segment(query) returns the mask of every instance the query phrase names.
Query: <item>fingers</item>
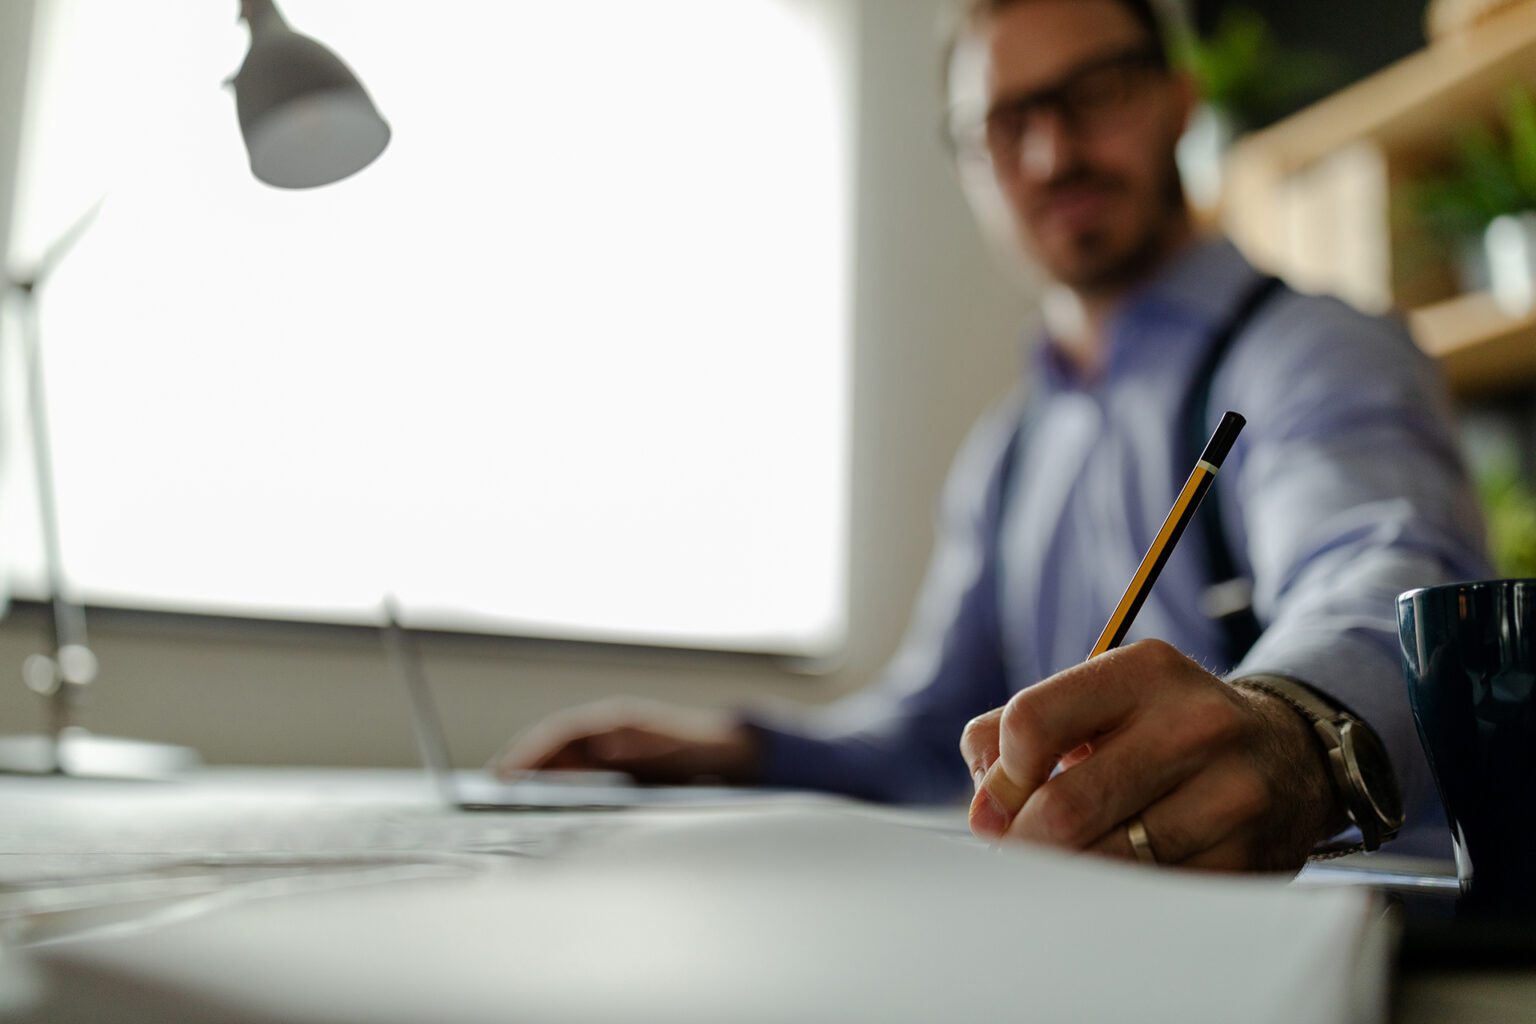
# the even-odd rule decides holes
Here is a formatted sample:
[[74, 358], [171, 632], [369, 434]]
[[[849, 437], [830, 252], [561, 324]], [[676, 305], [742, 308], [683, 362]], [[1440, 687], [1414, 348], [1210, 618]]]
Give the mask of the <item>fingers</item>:
[[998, 837], [1006, 830], [1015, 807], [1021, 806], [1028, 795], [1003, 772], [998, 761], [1001, 724], [1007, 706], [991, 711], [972, 720], [961, 733], [961, 752], [971, 772], [976, 789], [969, 815], [970, 826], [975, 834], [985, 837]]
[[491, 764], [492, 772], [505, 779], [530, 771], [614, 771], [636, 773], [677, 753], [678, 743], [673, 739], [643, 729], [625, 725], [617, 725], [560, 737], [543, 736], [516, 742], [504, 755], [499, 755]]
[[1164, 674], [1169, 659], [1185, 660], [1168, 645], [1147, 641], [1116, 650], [1063, 671], [1016, 695], [1004, 708], [999, 739], [999, 757], [1009, 775], [1032, 791], [1046, 779], [1061, 757], [1119, 726], [1137, 712], [1144, 703], [1157, 698], [1160, 692], [1152, 683]]
[[973, 779], [979, 783], [978, 777], [984, 774], [997, 759], [1000, 721], [1004, 709], [998, 708], [971, 720], [963, 730], [960, 742], [961, 754], [969, 769]]
[[1052, 777], [1032, 793], [1006, 829], [1005, 837], [1077, 849], [1085, 848], [1109, 830], [1162, 799], [1203, 766], [1205, 750], [1170, 746], [1166, 732], [1157, 721], [1142, 720], [1103, 739], [1093, 755]]
[[[993, 724], [987, 715], [971, 724], [961, 746], [974, 773], [980, 762], [974, 753], [996, 747], [995, 760], [987, 766], [971, 808], [971, 829], [985, 838], [999, 838], [1065, 757], [1085, 765], [1091, 761], [1080, 748], [1096, 741], [1134, 716], [1146, 701], [1158, 699], [1162, 691], [1147, 683], [1189, 668], [1193, 665], [1173, 648], [1157, 641], [1145, 641], [1110, 652], [1060, 673], [1014, 696], [996, 715], [996, 741], [991, 743]], [[1085, 843], [1098, 833], [1083, 836]]]
[[1018, 808], [1024, 805], [1031, 793], [1006, 774], [998, 760], [980, 778], [969, 809], [968, 821], [973, 834], [986, 839], [1000, 839], [1007, 830]]
[[587, 758], [594, 763], [621, 771], [637, 772], [675, 760], [692, 749], [695, 745], [674, 734], [642, 726], [618, 725], [604, 731], [595, 733], [587, 738], [584, 745]]
[[975, 834], [985, 837], [999, 836], [1006, 830], [1012, 812], [1005, 808], [1016, 800], [1019, 806], [1027, 796], [997, 767], [1001, 721], [1006, 708], [998, 708], [971, 720], [963, 731], [960, 746], [962, 755], [970, 771], [976, 788], [969, 814], [970, 826]]
[[[1068, 771], [1060, 772], [1033, 793], [1011, 823], [1007, 836], [1076, 848], [1084, 848], [1107, 830], [1152, 805], [1197, 773], [1210, 773], [1227, 789], [1197, 794], [1210, 801], [1209, 810], [1219, 815], [1227, 812], [1226, 800], [1238, 798], [1243, 779], [1258, 779], [1242, 759], [1231, 756], [1251, 730], [1251, 718], [1220, 684], [1180, 688], [1165, 680], [1158, 680], [1159, 696], [1148, 701], [1137, 716], [1097, 742], [1095, 753]], [[1232, 765], [1233, 777], [1223, 776], [1220, 765]]]
[[635, 713], [629, 702], [609, 701], [567, 710], [529, 728], [509, 741], [487, 766], [496, 776], [506, 779], [525, 772], [547, 770], [605, 770], [609, 768], [602, 745], [596, 740], [632, 723]]
[[[1152, 827], [1146, 826], [1150, 846], [1156, 859], [1154, 866], [1226, 872], [1240, 872], [1252, 870], [1251, 847], [1244, 839], [1232, 838], [1180, 860], [1169, 859], [1159, 852], [1159, 843], [1152, 838]], [[1105, 855], [1134, 862], [1139, 861], [1129, 843], [1127, 824], [1117, 826], [1113, 853], [1097, 845], [1086, 852], [1096, 855]]]
[[[1197, 774], [1139, 812], [1151, 848], [1159, 864], [1227, 870], [1237, 870], [1254, 867], [1255, 838], [1272, 802], [1263, 780], [1232, 762], [1223, 762]], [[1131, 860], [1136, 858], [1125, 826], [1137, 815], [1133, 812], [1109, 828], [1087, 848], [1089, 852]]]
[[625, 772], [642, 784], [680, 785], [705, 780], [749, 786], [759, 777], [761, 750], [757, 734], [728, 714], [700, 709], [684, 709], [633, 701], [607, 702], [566, 712], [528, 731], [491, 762], [490, 769], [504, 777], [531, 770], [584, 770]]
[[492, 759], [487, 768], [500, 778], [508, 779], [525, 772], [547, 770], [584, 770], [596, 767], [589, 749], [589, 736], [585, 734], [553, 734], [548, 730], [538, 730], [516, 738]]

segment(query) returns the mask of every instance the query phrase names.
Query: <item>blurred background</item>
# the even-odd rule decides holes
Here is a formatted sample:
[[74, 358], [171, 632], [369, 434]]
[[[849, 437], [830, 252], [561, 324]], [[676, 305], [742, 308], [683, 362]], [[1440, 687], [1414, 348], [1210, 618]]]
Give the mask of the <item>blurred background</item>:
[[[83, 216], [86, 226], [32, 295], [47, 381], [60, 543], [70, 594], [85, 603], [99, 669], [79, 714], [90, 729], [195, 746], [213, 763], [412, 764], [408, 709], [375, 635], [386, 593], [419, 630], [457, 760], [478, 765], [512, 732], [555, 709], [618, 693], [700, 705], [826, 702], [870, 681], [899, 639], [928, 554], [936, 495], [953, 451], [976, 416], [1015, 384], [1037, 317], [1029, 275], [988, 255], [940, 144], [939, 52], [949, 0], [587, 0], [584, 4], [287, 0], [288, 21], [337, 49], [362, 79], [394, 133], [378, 163], [324, 190], [283, 192], [252, 179], [227, 87], [248, 43], [233, 0], [0, 0], [0, 242], [9, 281], [26, 281]], [[1180, 155], [1201, 213], [1298, 286], [1337, 292], [1368, 310], [1399, 309], [1447, 369], [1486, 497], [1503, 572], [1536, 575], [1536, 424], [1529, 392], [1536, 375], [1536, 103], [1536, 4], [1519, 3], [1305, 2], [1197, 3], [1178, 50], [1210, 97]], [[0, 323], [0, 560], [10, 609], [0, 624], [0, 732], [45, 728], [43, 702], [22, 683], [22, 661], [48, 646], [47, 586], [22, 356], [23, 304], [12, 287]]]

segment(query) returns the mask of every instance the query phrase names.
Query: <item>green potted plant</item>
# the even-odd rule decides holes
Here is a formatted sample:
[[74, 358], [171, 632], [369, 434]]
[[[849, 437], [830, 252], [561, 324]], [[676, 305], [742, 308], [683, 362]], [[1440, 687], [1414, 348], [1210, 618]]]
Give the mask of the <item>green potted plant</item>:
[[1489, 547], [1495, 570], [1501, 576], [1512, 578], [1536, 578], [1536, 492], [1510, 462], [1490, 468], [1479, 475], [1478, 488], [1487, 520]]
[[1200, 90], [1202, 102], [1179, 148], [1178, 160], [1192, 199], [1197, 205], [1211, 206], [1219, 196], [1224, 155], [1238, 136], [1282, 116], [1301, 102], [1320, 94], [1342, 79], [1337, 63], [1329, 54], [1283, 48], [1263, 16], [1245, 7], [1225, 9], [1213, 32], [1205, 39], [1191, 32], [1175, 39], [1172, 53], [1175, 65], [1190, 74]]
[[1462, 290], [1469, 292], [1491, 288], [1500, 305], [1513, 316], [1528, 313], [1536, 296], [1536, 177], [1536, 98], [1527, 87], [1513, 87], [1505, 94], [1496, 124], [1480, 123], [1463, 127], [1456, 136], [1452, 169], [1446, 175], [1423, 182], [1417, 189], [1415, 206], [1422, 224], [1447, 248], [1457, 254]]

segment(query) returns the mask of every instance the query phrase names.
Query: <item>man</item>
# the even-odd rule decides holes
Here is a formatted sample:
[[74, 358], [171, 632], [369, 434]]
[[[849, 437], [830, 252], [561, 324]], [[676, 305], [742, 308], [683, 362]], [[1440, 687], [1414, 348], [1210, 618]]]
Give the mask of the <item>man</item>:
[[[1403, 815], [1432, 822], [1438, 812], [1399, 676], [1393, 597], [1404, 588], [1486, 574], [1476, 510], [1454, 447], [1435, 369], [1395, 324], [1271, 286], [1225, 241], [1196, 238], [1172, 153], [1195, 102], [1190, 82], [1169, 68], [1148, 0], [974, 0], [949, 65], [954, 138], [967, 181], [982, 167], [1017, 239], [1049, 281], [1048, 322], [1029, 393], [982, 420], [959, 455], [945, 494], [943, 529], [912, 629], [882, 684], [807, 723], [679, 717], [671, 712], [584, 712], [540, 728], [501, 757], [500, 768], [618, 767], [655, 782], [709, 775], [730, 781], [824, 788], [885, 800], [941, 800], [973, 777], [972, 828], [979, 835], [1215, 869], [1294, 869], [1322, 842], [1354, 823], [1370, 847], [1394, 835]], [[1202, 543], [1194, 528], [1169, 561], [1130, 634], [1128, 645], [1083, 662], [1195, 460], [1187, 436], [1207, 433], [1226, 408], [1250, 420], [1210, 496], [1219, 522]], [[1251, 580], [1250, 634], [1200, 613], [1211, 586], [1235, 574]]]

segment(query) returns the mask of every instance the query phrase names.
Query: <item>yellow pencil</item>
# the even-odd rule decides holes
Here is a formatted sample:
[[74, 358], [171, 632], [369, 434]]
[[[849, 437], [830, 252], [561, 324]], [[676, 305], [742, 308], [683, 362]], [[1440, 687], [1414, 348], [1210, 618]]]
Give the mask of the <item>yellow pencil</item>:
[[[1120, 644], [1185, 528], [1208, 491], [1236, 438], [1246, 424], [1244, 417], [1228, 410], [1211, 437], [1109, 620], [1090, 653], [1090, 658], [1100, 655]], [[1009, 778], [998, 763], [988, 777], [988, 787], [996, 796], [1021, 806], [1028, 794]], [[1058, 764], [1052, 773], [1053, 777], [1063, 769]]]
[[1228, 410], [1210, 439], [1110, 618], [1088, 656], [1095, 657], [1120, 644], [1188, 523], [1214, 481], [1225, 458], [1246, 422], [1243, 416]]

